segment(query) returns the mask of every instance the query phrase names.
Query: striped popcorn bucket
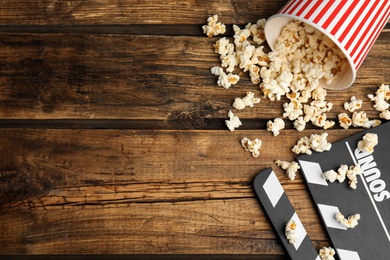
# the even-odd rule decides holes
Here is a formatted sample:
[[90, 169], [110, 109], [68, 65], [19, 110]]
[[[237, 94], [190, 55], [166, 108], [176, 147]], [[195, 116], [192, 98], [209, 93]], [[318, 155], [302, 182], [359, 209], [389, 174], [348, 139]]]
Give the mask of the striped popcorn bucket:
[[375, 41], [386, 24], [390, 14], [390, 0], [336, 0], [290, 0], [277, 14], [269, 18], [265, 26], [265, 35], [272, 50], [284, 26], [289, 22], [294, 19], [302, 21], [312, 26], [320, 31], [330, 38], [340, 49], [345, 55], [348, 61], [349, 66], [344, 69], [330, 85], [326, 85], [323, 81], [321, 85], [329, 89], [345, 89], [352, 85], [356, 77], [356, 73]]

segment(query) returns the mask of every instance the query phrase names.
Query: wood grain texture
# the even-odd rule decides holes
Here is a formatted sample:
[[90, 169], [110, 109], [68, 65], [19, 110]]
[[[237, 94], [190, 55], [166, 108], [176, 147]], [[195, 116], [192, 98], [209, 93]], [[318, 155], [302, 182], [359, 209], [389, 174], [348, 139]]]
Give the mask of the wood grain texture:
[[201, 0], [181, 1], [173, 0], [168, 1], [118, 0], [88, 1], [78, 0], [74, 1], [70, 0], [60, 1], [55, 0], [51, 1], [40, 1], [36, 0], [25, 2], [19, 0], [17, 1], [0, 1], [0, 24], [11, 25], [32, 25], [71, 24], [203, 24], [210, 15], [218, 14], [221, 20], [228, 24], [237, 23], [245, 23], [247, 18], [256, 21], [261, 18], [266, 18], [278, 12], [285, 3], [285, 1], [268, 1], [264, 0], [254, 1], [233, 0], [229, 1], [211, 1]]
[[[223, 254], [285, 254], [253, 192], [252, 181], [257, 173], [271, 165], [275, 159], [292, 160], [295, 156], [289, 151], [301, 134], [293, 130], [284, 131], [279, 137], [269, 138], [270, 132], [263, 131], [173, 131], [85, 130], [11, 130], [1, 130], [1, 153], [6, 155], [0, 164], [1, 215], [0, 254], [112, 254], [156, 253]], [[321, 225], [301, 175], [291, 182], [277, 166], [273, 167], [313, 241], [320, 247], [328, 243], [326, 235]], [[264, 142], [260, 158], [254, 158], [242, 149], [239, 141], [243, 136], [262, 138]], [[345, 131], [333, 130], [328, 139], [333, 142], [358, 132], [354, 130]], [[313, 130], [303, 133], [307, 135], [320, 132]]]
[[[288, 1], [244, 0], [216, 1], [164, 1], [104, 0], [100, 1], [66, 0], [2, 1], [0, 6], [0, 154], [0, 256], [11, 255], [16, 259], [43, 258], [54, 255], [56, 259], [96, 259], [96, 254], [128, 259], [289, 259], [253, 191], [252, 182], [257, 173], [272, 166], [317, 249], [331, 245], [301, 174], [292, 182], [274, 163], [275, 159], [291, 161], [297, 156], [290, 151], [300, 137], [325, 131], [309, 125], [303, 133], [296, 132], [289, 121], [279, 136], [275, 137], [265, 130], [266, 121], [282, 116], [284, 101], [271, 102], [264, 99], [254, 107], [235, 112], [243, 122], [242, 127], [232, 133], [227, 130], [224, 121], [234, 99], [251, 90], [260, 96], [259, 88], [250, 82], [246, 72], [237, 85], [228, 90], [216, 86], [217, 78], [210, 74], [210, 68], [221, 63], [212, 45], [219, 37], [207, 38], [200, 29], [210, 15], [218, 14], [219, 20], [227, 25], [227, 38], [232, 36], [232, 24], [244, 25], [275, 14]], [[366, 95], [374, 92], [380, 84], [389, 82], [390, 30], [384, 29], [359, 71], [354, 86], [347, 91], [329, 91], [327, 100], [334, 103], [334, 109], [326, 115], [333, 121], [351, 95], [365, 101], [363, 107], [371, 119], [379, 117]], [[255, 159], [241, 147], [240, 140], [243, 136], [264, 140], [260, 157]], [[329, 141], [334, 142], [362, 131], [361, 127], [346, 130], [336, 126], [328, 131]]]
[[[149, 36], [70, 34], [16, 34], [2, 33], [0, 39], [2, 49], [0, 53], [0, 90], [2, 94], [0, 98], [0, 119], [127, 119], [167, 121], [181, 119], [217, 118], [225, 119], [235, 97], [243, 97], [246, 91], [252, 91], [261, 96], [260, 89], [249, 81], [249, 77], [245, 74], [237, 85], [227, 90], [217, 86], [215, 76], [211, 75], [210, 68], [220, 63], [218, 55], [214, 53], [212, 44], [217, 39], [204, 37], [187, 37]], [[390, 67], [384, 66], [378, 71], [378, 63], [390, 59], [389, 42], [390, 33], [384, 33], [380, 37], [360, 69], [355, 83], [351, 88], [357, 97], [365, 101], [364, 108], [370, 117], [378, 117], [366, 95], [375, 92], [378, 85], [389, 81]], [[252, 108], [236, 112], [241, 119], [261, 119], [266, 120], [281, 116], [283, 112], [282, 106], [285, 101], [273, 102], [263, 99], [261, 103]], [[342, 110], [343, 103], [347, 101], [352, 94], [348, 91], [328, 91], [327, 100], [334, 103], [334, 108], [327, 116], [334, 120]]]

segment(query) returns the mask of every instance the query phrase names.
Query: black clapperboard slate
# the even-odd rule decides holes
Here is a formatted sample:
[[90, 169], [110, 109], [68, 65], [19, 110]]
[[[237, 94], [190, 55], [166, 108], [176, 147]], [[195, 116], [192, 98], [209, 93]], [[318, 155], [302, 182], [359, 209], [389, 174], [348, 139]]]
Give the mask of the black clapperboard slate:
[[[335, 248], [337, 257], [342, 260], [371, 259], [379, 260], [384, 259], [390, 259], [390, 131], [390, 121], [379, 126], [360, 133], [332, 144], [330, 151], [321, 153], [314, 152], [310, 155], [303, 155], [296, 157], [319, 213]], [[350, 188], [348, 184], [348, 177], [342, 184], [337, 181], [331, 183], [322, 178], [323, 172], [333, 169], [337, 171], [341, 164], [345, 164], [349, 166], [357, 164], [359, 162], [365, 173], [357, 177], [358, 181], [356, 190]], [[362, 152], [357, 148], [357, 144], [366, 133], [377, 133], [379, 143], [375, 146], [372, 154]], [[335, 220], [334, 214], [340, 212], [346, 217], [358, 213], [361, 217], [356, 228], [347, 229]]]
[[[276, 232], [290, 256], [294, 260], [319, 260], [320, 258], [301, 222], [285, 193], [284, 190], [272, 168], [268, 168], [256, 176], [253, 183], [255, 191], [268, 216], [271, 221]], [[285, 235], [285, 229], [286, 223], [291, 219], [297, 223], [296, 232], [297, 241], [293, 244], [289, 243]]]

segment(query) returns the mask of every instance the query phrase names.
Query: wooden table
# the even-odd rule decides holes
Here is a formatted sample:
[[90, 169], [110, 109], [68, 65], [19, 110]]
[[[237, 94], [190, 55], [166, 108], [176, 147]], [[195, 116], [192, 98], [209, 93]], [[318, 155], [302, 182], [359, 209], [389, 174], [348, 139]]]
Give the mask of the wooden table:
[[[259, 87], [251, 83], [246, 73], [237, 85], [228, 90], [216, 86], [216, 77], [210, 74], [210, 68], [220, 63], [212, 45], [218, 38], [207, 38], [200, 29], [210, 15], [218, 14], [219, 20], [227, 25], [227, 36], [232, 36], [232, 23], [241, 26], [275, 14], [287, 1], [134, 1], [130, 0], [74, 1], [1, 1], [0, 14], [0, 146], [2, 158], [0, 162], [0, 255], [59, 255], [124, 254], [139, 259], [155, 258], [158, 253], [162, 259], [188, 259], [197, 258], [228, 259], [289, 259], [254, 194], [252, 182], [255, 175], [266, 168], [272, 166], [317, 249], [331, 244], [315, 209], [301, 174], [292, 182], [273, 162], [277, 159], [291, 161], [296, 157], [290, 150], [300, 137], [325, 131], [311, 125], [302, 133], [296, 131], [290, 122], [277, 138], [266, 130], [266, 121], [282, 116], [284, 100], [272, 102], [264, 98], [252, 108], [235, 112], [243, 121], [243, 126], [233, 132], [228, 131], [224, 123], [234, 98], [244, 96], [247, 90], [261, 95]], [[390, 67], [390, 32], [385, 28], [358, 72], [355, 84], [347, 91], [328, 91], [327, 99], [335, 105], [328, 118], [335, 120], [352, 94], [364, 101], [363, 108], [371, 119], [380, 118], [366, 95], [375, 92], [380, 83], [389, 83]], [[251, 139], [258, 138], [264, 141], [260, 157], [254, 158], [241, 148], [240, 139], [246, 136]], [[326, 131], [333, 142], [362, 131], [362, 127], [343, 130], [337, 123], [334, 128]]]

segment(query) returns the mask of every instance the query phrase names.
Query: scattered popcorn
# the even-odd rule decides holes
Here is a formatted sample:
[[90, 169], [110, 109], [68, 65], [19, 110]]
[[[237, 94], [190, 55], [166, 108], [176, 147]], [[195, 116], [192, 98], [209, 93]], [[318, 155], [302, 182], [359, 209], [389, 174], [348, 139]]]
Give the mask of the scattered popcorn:
[[312, 91], [312, 97], [314, 100], [323, 101], [324, 101], [327, 94], [327, 92], [323, 87], [319, 86], [317, 88]]
[[353, 228], [357, 226], [358, 225], [358, 221], [360, 218], [360, 214], [357, 214], [349, 216], [347, 220], [341, 213], [336, 213], [335, 216], [336, 220], [340, 223], [347, 228]]
[[305, 136], [301, 138], [300, 138], [297, 143], [293, 148], [292, 151], [297, 154], [303, 154], [305, 153], [311, 156], [312, 152], [309, 145], [310, 141], [311, 140], [307, 137]]
[[285, 235], [287, 239], [288, 239], [290, 244], [294, 244], [297, 240], [297, 238], [295, 236], [296, 230], [296, 226], [297, 226], [294, 220], [289, 220], [286, 224], [285, 231]]
[[322, 177], [332, 183], [336, 180], [338, 180], [340, 184], [341, 183], [345, 180], [348, 169], [348, 166], [346, 165], [341, 165], [337, 172], [336, 172], [333, 170], [331, 170], [324, 172]]
[[349, 183], [350, 188], [355, 189], [357, 188], [357, 175], [361, 175], [363, 172], [364, 171], [360, 168], [360, 164], [359, 164], [355, 166], [350, 166], [350, 167], [347, 171], [346, 177], [350, 180]]
[[352, 125], [355, 127], [361, 127], [368, 128], [372, 127], [375, 123], [374, 121], [370, 121], [367, 117], [367, 114], [363, 111], [358, 112], [354, 111], [352, 117]]
[[240, 110], [241, 109], [243, 109], [248, 106], [251, 107], [255, 106], [253, 105], [260, 102], [260, 98], [255, 98], [253, 92], [247, 92], [247, 95], [243, 98], [237, 98], [234, 100], [233, 107]]
[[224, 87], [226, 89], [231, 88], [229, 87], [233, 84], [235, 84], [239, 81], [240, 77], [237, 75], [230, 73], [227, 76], [226, 74], [221, 67], [216, 66], [216, 67], [211, 68], [211, 73], [219, 77], [217, 82], [218, 86]]
[[331, 148], [331, 143], [328, 143], [326, 137], [327, 139], [328, 134], [326, 133], [320, 134], [322, 135], [312, 134], [309, 139], [309, 137], [302, 137], [293, 148], [292, 150], [293, 152], [298, 154], [305, 153], [309, 155], [313, 152], [309, 149], [315, 150], [313, 151], [320, 152], [329, 151]]
[[370, 100], [374, 102], [374, 103], [373, 107], [378, 111], [382, 112], [388, 109], [390, 105], [390, 104], [385, 101], [390, 99], [390, 94], [389, 85], [381, 84], [381, 85], [376, 92], [375, 95], [369, 94], [367, 95]]
[[386, 111], [381, 112], [379, 116], [381, 117], [379, 118], [382, 118], [386, 120], [390, 120], [390, 111], [388, 110], [384, 110]]
[[336, 254], [334, 249], [330, 247], [323, 247], [323, 248], [319, 250], [319, 255], [321, 259], [322, 260], [335, 260], [334, 255]]
[[247, 151], [251, 152], [253, 157], [255, 157], [255, 158], [259, 156], [260, 152], [259, 150], [260, 150], [262, 143], [262, 141], [256, 138], [256, 139], [252, 141], [245, 137], [241, 140], [241, 143], [244, 149]]
[[331, 149], [331, 143], [328, 143], [326, 137], [327, 139], [328, 134], [326, 133], [324, 133], [320, 135], [314, 134], [311, 135], [309, 141], [310, 139], [310, 143], [309, 144], [311, 149], [312, 149], [317, 152], [321, 152], [328, 151]]
[[305, 129], [306, 125], [306, 123], [301, 115], [300, 117], [299, 117], [295, 120], [293, 124], [294, 126], [297, 130], [297, 131], [301, 132]]
[[349, 103], [347, 102], [344, 103], [344, 109], [350, 112], [354, 112], [356, 110], [361, 108], [363, 103], [363, 101], [361, 100], [357, 100], [355, 96], [352, 96]]
[[322, 114], [311, 118], [311, 123], [312, 121], [313, 125], [324, 128], [324, 129], [328, 129], [333, 127], [335, 123], [335, 122], [330, 120], [326, 120], [326, 114]]
[[368, 133], [363, 136], [363, 140], [359, 141], [357, 147], [358, 145], [359, 150], [364, 151], [362, 152], [372, 153], [374, 152], [374, 148], [378, 143], [378, 138], [377, 134], [373, 133]]
[[226, 71], [229, 72], [233, 72], [236, 66], [238, 66], [239, 62], [239, 60], [237, 56], [236, 52], [232, 52], [234, 53], [229, 53], [225, 55], [221, 55], [220, 57], [221, 61], [221, 66], [226, 68]]
[[202, 25], [203, 33], [205, 34], [209, 37], [210, 37], [225, 33], [226, 29], [225, 25], [219, 22], [217, 24], [218, 16], [216, 15], [213, 16], [208, 18], [207, 20], [208, 24], [203, 26]]
[[283, 105], [285, 113], [284, 112], [283, 117], [288, 117], [289, 119], [289, 120], [293, 121], [303, 114], [302, 106], [298, 100], [298, 102], [299, 104], [292, 102], [288, 103], [284, 103], [284, 105]]
[[266, 19], [259, 19], [256, 24], [247, 24], [245, 28], [250, 30], [251, 34], [252, 37], [253, 35], [253, 41], [258, 44], [260, 45], [261, 44], [265, 41], [264, 26], [266, 22]]
[[253, 64], [249, 66], [249, 75], [252, 83], [255, 84], [259, 84], [260, 82], [260, 67], [256, 65], [253, 65]]
[[234, 44], [230, 43], [228, 39], [225, 37], [224, 37], [219, 40], [213, 45], [215, 49], [215, 53], [217, 53], [221, 55], [226, 55], [235, 53], [234, 52]]
[[286, 175], [290, 178], [288, 179], [294, 180], [296, 176], [296, 172], [300, 169], [300, 167], [297, 162], [293, 161], [294, 162], [290, 162], [277, 160], [275, 161], [276, 165], [277, 165], [283, 169], [286, 170]]
[[272, 132], [274, 136], [276, 136], [280, 134], [280, 130], [284, 129], [285, 125], [284, 120], [280, 118], [276, 118], [273, 123], [270, 119], [267, 123], [267, 131], [271, 131]]
[[241, 120], [240, 122], [239, 117], [235, 116], [230, 110], [228, 113], [229, 120], [225, 120], [225, 122], [230, 131], [232, 131], [233, 132], [235, 128], [237, 128], [242, 125]]
[[224, 74], [224, 72], [222, 68], [217, 66], [211, 68], [211, 73], [214, 75], [219, 76], [223, 74]]
[[338, 113], [339, 122], [340, 126], [344, 128], [344, 129], [348, 129], [352, 124], [352, 119], [345, 113], [340, 113], [339, 115]]

